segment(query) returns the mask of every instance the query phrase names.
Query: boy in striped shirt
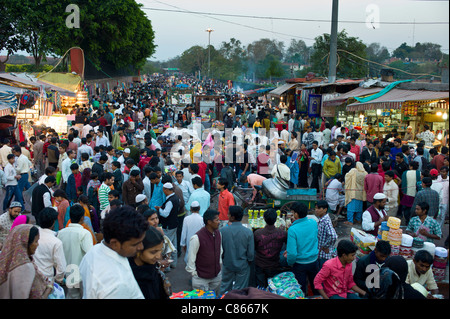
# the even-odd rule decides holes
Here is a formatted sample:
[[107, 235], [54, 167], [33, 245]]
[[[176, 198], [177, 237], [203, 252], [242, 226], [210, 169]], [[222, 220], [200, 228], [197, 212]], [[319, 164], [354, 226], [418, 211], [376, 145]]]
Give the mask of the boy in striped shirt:
[[99, 188], [98, 193], [98, 197], [100, 205], [100, 211], [104, 210], [109, 204], [108, 196], [109, 192], [113, 189], [114, 177], [112, 173], [110, 172], [106, 172], [102, 174], [102, 176], [104, 180], [100, 187]]
[[319, 254], [318, 258], [319, 260], [319, 269], [323, 267], [321, 266], [328, 260], [336, 256], [335, 245], [336, 241], [338, 237], [328, 213], [328, 205], [327, 201], [323, 200], [319, 200], [316, 204], [315, 209], [315, 216], [319, 219], [318, 224], [318, 232]]

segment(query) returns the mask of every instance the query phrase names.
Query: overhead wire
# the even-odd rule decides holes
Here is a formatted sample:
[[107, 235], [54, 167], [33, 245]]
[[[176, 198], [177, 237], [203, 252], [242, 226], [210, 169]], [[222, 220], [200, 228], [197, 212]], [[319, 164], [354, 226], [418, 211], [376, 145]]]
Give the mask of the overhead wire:
[[[306, 40], [315, 41], [315, 38], [302, 37], [300, 36], [274, 31], [248, 25], [236, 22], [226, 20], [207, 15], [204, 14], [200, 12], [196, 12], [181, 8], [159, 1], [155, 0], [155, 2], [172, 7], [178, 9], [176, 10], [171, 10], [174, 12], [187, 13], [204, 16], [204, 17], [231, 24], [251, 29], [270, 33], [289, 37], [294, 38]], [[151, 10], [151, 8], [142, 7], [141, 9], [147, 9]]]
[[[281, 17], [265, 16], [245, 15], [235, 14], [217, 13], [207, 12], [193, 11], [181, 9], [176, 10], [172, 9], [164, 9], [158, 8], [142, 7], [142, 9], [157, 11], [168, 12], [187, 13], [210, 16], [223, 16], [227, 17], [248, 18], [256, 19], [273, 20], [291, 21], [304, 22], [311, 22], [330, 23], [332, 20], [324, 19], [315, 19], [293, 18]], [[450, 21], [425, 21], [419, 22], [397, 21], [380, 21], [379, 24], [392, 25], [448, 25]], [[339, 20], [339, 23], [354, 24], [366, 24], [368, 21], [346, 20]], [[168, 5], [168, 4], [157, 1], [156, 2]]]
[[412, 73], [393, 67], [386, 65], [373, 61], [366, 59], [357, 55], [353, 53], [342, 49], [338, 49], [337, 51], [340, 52], [344, 52], [353, 56], [364, 61], [378, 65], [382, 66], [383, 68], [387, 68], [395, 70], [412, 76], [432, 76], [436, 77], [441, 78], [441, 76], [431, 74], [421, 73], [415, 74], [417, 73]]

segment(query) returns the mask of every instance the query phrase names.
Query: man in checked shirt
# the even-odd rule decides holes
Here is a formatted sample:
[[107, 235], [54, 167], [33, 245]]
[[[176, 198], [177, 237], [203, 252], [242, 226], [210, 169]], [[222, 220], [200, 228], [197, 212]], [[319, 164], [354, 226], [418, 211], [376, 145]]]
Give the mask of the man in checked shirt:
[[338, 237], [328, 213], [328, 205], [327, 201], [323, 200], [319, 200], [316, 204], [315, 209], [315, 216], [319, 219], [318, 226], [318, 232], [319, 254], [318, 258], [319, 260], [319, 269], [321, 269], [323, 264], [328, 260], [336, 256], [335, 244]]

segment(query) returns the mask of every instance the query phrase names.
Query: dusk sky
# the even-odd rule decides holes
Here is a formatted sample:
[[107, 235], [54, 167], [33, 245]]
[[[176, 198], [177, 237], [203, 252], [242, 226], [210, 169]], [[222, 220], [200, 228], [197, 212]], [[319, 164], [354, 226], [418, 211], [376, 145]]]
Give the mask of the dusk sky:
[[[212, 28], [211, 43], [215, 48], [219, 48], [221, 43], [234, 37], [246, 45], [254, 41], [264, 38], [276, 39], [284, 42], [286, 49], [292, 38], [304, 40], [308, 46], [312, 46], [316, 37], [325, 33], [330, 33], [331, 25], [332, 0], [228, 0], [224, 1], [210, 0], [136, 0], [143, 5], [143, 10], [151, 21], [155, 36], [156, 52], [149, 60], [165, 61], [178, 55], [194, 45], [207, 46], [208, 38], [207, 28]], [[418, 42], [431, 42], [440, 44], [443, 52], [449, 54], [449, 0], [339, 0], [339, 31], [345, 29], [350, 36], [357, 37], [367, 44], [378, 42], [392, 51], [404, 42], [411, 46]], [[213, 15], [204, 15], [199, 13], [227, 14], [260, 17], [266, 17], [265, 19], [245, 17], [237, 17]], [[376, 21], [378, 16], [381, 23], [374, 28], [371, 24], [366, 25], [366, 21]], [[282, 19], [315, 20], [321, 21], [295, 21]], [[170, 10], [172, 12], [151, 10], [149, 9]], [[187, 11], [194, 11], [198, 13], [182, 13]], [[16, 53], [27, 55], [26, 51]], [[7, 54], [4, 50], [0, 54]], [[425, 22], [434, 24], [423, 24]]]
[[[144, 6], [144, 10], [151, 21], [155, 34], [156, 52], [151, 59], [163, 61], [176, 56], [194, 45], [208, 46], [208, 37], [207, 28], [212, 28], [211, 43], [217, 49], [223, 41], [228, 41], [233, 37], [239, 40], [245, 45], [262, 38], [270, 38], [285, 42], [286, 48], [292, 38], [304, 40], [308, 46], [312, 46], [315, 37], [325, 33], [330, 33], [331, 23], [332, 0], [279, 0], [275, 1], [263, 0], [230, 0], [224, 1], [202, 0], [139, 0]], [[345, 29], [350, 36], [358, 37], [366, 44], [377, 42], [387, 47], [391, 52], [405, 41], [410, 46], [418, 42], [431, 42], [440, 44], [444, 53], [449, 53], [449, 0], [339, 0], [339, 31]], [[199, 14], [150, 10], [145, 8], [181, 11], [194, 11], [204, 13], [214, 13], [277, 18], [275, 19], [261, 19], [211, 15], [207, 16]], [[377, 21], [378, 16], [381, 23], [373, 28], [370, 23], [367, 27], [365, 21]], [[279, 18], [318, 20], [326, 21], [285, 21]], [[424, 22], [448, 22], [445, 24], [419, 24]], [[363, 23], [351, 23], [343, 21], [358, 21]], [[386, 24], [382, 22], [394, 22], [399, 24]]]

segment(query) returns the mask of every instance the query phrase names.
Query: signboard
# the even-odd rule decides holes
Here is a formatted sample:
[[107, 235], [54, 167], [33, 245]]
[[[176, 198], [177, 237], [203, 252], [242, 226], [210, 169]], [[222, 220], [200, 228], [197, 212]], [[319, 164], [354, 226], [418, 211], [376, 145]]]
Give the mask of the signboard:
[[308, 114], [309, 116], [318, 117], [320, 114], [322, 99], [322, 95], [318, 94], [310, 94], [308, 98]]
[[321, 111], [321, 117], [335, 117], [336, 111], [336, 107], [334, 106], [322, 106]]
[[200, 107], [210, 107], [214, 108], [216, 105], [216, 101], [214, 100], [201, 100], [200, 103]]

